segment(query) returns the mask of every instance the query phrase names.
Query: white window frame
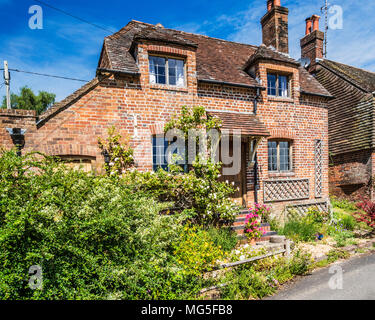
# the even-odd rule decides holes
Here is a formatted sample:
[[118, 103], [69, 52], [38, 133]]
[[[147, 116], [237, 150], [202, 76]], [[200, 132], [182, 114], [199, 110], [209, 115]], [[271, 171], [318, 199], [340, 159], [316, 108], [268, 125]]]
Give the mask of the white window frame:
[[[181, 57], [170, 56], [155, 54], [150, 54], [148, 55], [149, 75], [149, 80], [151, 85], [171, 86], [177, 88], [186, 88], [187, 83], [186, 68], [186, 59], [185, 59]], [[166, 83], [164, 84], [155, 82], [155, 83], [151, 82], [150, 57], [155, 57], [164, 58], [165, 60], [165, 73]], [[184, 85], [180, 86], [176, 84], [170, 84], [169, 81], [169, 59], [183, 61], [183, 73]]]
[[[293, 172], [293, 141], [286, 139], [272, 139], [267, 141], [267, 168], [270, 173], [284, 173]], [[289, 170], [280, 170], [280, 142], [288, 142], [289, 144]], [[270, 142], [276, 142], [277, 154], [276, 162], [277, 170], [269, 170], [269, 150], [268, 143]]]
[[[284, 74], [270, 71], [268, 72], [267, 73], [267, 95], [271, 97], [284, 98], [291, 98], [291, 76], [287, 74]], [[287, 95], [286, 97], [279, 95], [279, 77], [282, 76], [287, 78]], [[276, 76], [276, 95], [272, 95], [268, 93], [269, 88], [268, 85], [268, 76], [271, 75]]]

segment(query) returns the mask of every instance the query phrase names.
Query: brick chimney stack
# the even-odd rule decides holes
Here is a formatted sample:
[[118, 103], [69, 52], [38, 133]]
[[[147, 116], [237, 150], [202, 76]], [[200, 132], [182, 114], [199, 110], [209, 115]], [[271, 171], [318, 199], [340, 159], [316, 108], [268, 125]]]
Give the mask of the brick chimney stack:
[[263, 44], [274, 47], [277, 51], [289, 54], [288, 26], [288, 17], [289, 9], [281, 6], [280, 0], [267, 0], [267, 12], [261, 20], [263, 37]]
[[314, 15], [306, 19], [306, 32], [304, 37], [300, 40], [301, 48], [301, 58], [309, 58], [311, 63], [310, 65], [313, 69], [318, 59], [323, 59], [324, 36], [324, 32], [319, 30], [319, 22], [320, 16]]

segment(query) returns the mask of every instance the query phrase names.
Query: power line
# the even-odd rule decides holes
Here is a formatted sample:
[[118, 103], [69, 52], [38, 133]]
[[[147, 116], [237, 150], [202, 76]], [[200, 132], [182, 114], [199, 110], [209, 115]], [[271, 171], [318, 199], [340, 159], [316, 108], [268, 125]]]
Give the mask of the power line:
[[112, 34], [116, 32], [117, 31], [114, 31], [96, 24], [88, 21], [84, 19], [69, 13], [68, 12], [53, 6], [49, 4], [39, 0], [34, 0], [34, 1], [44, 5], [52, 9], [64, 14], [80, 21], [95, 27], [111, 33]]
[[[49, 77], [61, 79], [68, 80], [84, 82], [89, 82], [88, 80], [84, 80], [80, 79], [67, 77], [54, 75], [47, 74], [34, 72], [27, 71], [16, 69], [9, 69], [9, 71], [11, 71], [16, 72], [29, 74], [34, 75]], [[0, 70], [4, 70], [5, 69], [0, 69]]]

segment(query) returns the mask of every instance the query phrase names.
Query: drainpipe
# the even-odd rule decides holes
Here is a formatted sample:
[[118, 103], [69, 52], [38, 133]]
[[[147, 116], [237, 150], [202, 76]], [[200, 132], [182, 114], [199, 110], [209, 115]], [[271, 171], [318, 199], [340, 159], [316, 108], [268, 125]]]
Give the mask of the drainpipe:
[[253, 112], [256, 116], [257, 112], [257, 108], [258, 100], [260, 96], [260, 88], [257, 88], [256, 91], [256, 96], [254, 97], [253, 104], [254, 105]]
[[[258, 188], [259, 190], [258, 181], [258, 159], [256, 154], [255, 158], [254, 171], [254, 202], [257, 203], [258, 203]], [[254, 104], [254, 111], [253, 111], [255, 115], [257, 114], [257, 110], [258, 100], [260, 96], [260, 90], [261, 89], [257, 88], [256, 93], [256, 95], [253, 102]], [[253, 146], [254, 148], [254, 145]]]

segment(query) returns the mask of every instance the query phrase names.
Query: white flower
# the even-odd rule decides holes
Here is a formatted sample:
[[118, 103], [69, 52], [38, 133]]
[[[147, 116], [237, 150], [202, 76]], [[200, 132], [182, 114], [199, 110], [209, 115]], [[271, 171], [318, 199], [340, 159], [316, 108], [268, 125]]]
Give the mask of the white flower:
[[244, 247], [245, 249], [249, 247], [249, 244], [245, 244]]
[[244, 260], [245, 258], [244, 254], [243, 256], [242, 254], [240, 257], [240, 260]]
[[114, 164], [115, 163], [111, 162], [110, 161], [109, 166], [114, 166]]

